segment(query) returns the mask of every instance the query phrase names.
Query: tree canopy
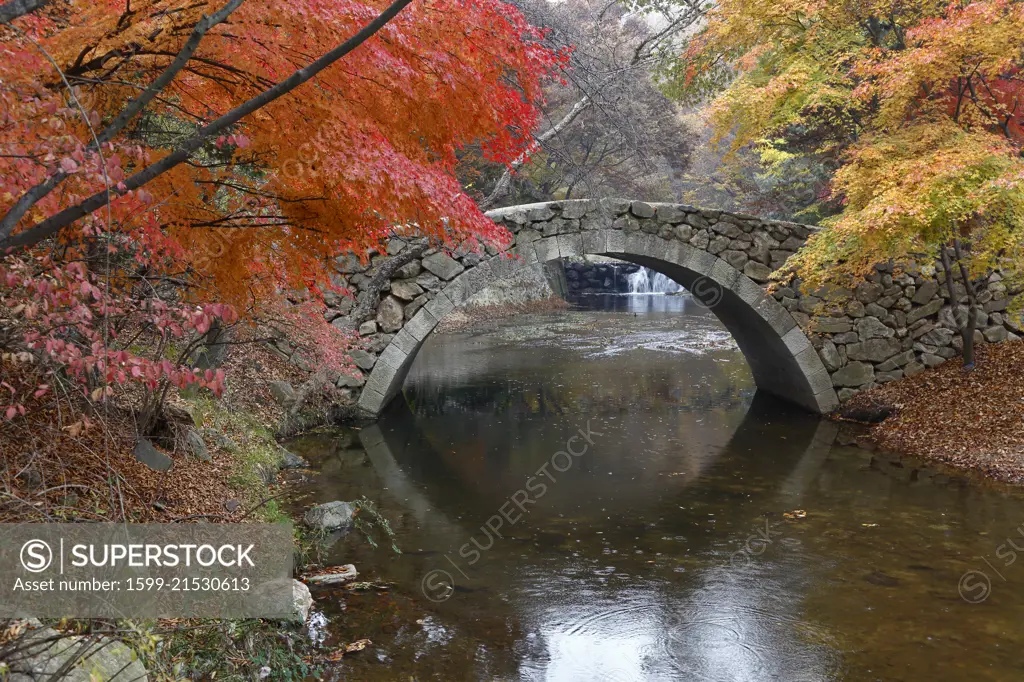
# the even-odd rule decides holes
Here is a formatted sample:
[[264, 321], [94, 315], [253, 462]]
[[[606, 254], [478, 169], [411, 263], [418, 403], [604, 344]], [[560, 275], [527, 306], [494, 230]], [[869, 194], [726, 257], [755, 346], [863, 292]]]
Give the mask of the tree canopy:
[[981, 276], [997, 264], [1021, 267], [1024, 253], [1021, 135], [1021, 76], [1024, 4], [1003, 0], [945, 3], [888, 1], [861, 3], [797, 0], [774, 2], [721, 0], [690, 47], [682, 81], [689, 93], [718, 93], [710, 115], [720, 138], [729, 137], [733, 150], [752, 144], [779, 158], [778, 138], [800, 138], [809, 152], [828, 155], [840, 163], [829, 190], [842, 209], [793, 261], [805, 281], [816, 285], [867, 272], [875, 263], [921, 255], [937, 256], [957, 246], [970, 276]]
[[328, 290], [334, 257], [346, 251], [383, 250], [390, 235], [416, 234], [446, 244], [507, 238], [465, 194], [455, 176], [456, 153], [467, 144], [478, 145], [489, 159], [505, 164], [529, 152], [544, 80], [558, 74], [569, 52], [549, 49], [516, 8], [498, 0], [405, 0], [386, 6], [381, 2], [296, 0], [287, 2], [142, 0], [69, 1], [15, 19], [0, 31], [4, 55], [0, 63], [0, 249], [11, 247], [0, 267], [0, 295], [8, 309], [0, 336], [7, 358], [36, 353], [75, 367], [78, 378], [89, 386], [138, 379], [153, 387], [160, 379], [183, 385], [197, 379], [216, 388], [220, 378], [188, 369], [188, 356], [141, 358], [116, 339], [125, 330], [181, 337], [277, 304], [291, 292]]

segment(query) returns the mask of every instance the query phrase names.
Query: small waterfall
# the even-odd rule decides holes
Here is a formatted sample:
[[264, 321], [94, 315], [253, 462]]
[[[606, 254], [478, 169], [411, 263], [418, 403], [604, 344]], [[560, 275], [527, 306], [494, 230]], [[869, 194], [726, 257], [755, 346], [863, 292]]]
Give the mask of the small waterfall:
[[628, 275], [627, 280], [630, 294], [661, 294], [676, 293], [682, 290], [682, 286], [661, 273], [649, 269], [642, 266], [638, 271]]

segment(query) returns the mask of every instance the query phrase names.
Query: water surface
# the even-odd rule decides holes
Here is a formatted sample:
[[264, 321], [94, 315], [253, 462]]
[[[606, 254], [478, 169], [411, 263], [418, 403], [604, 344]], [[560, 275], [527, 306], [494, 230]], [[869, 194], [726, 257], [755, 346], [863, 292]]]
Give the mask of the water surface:
[[317, 600], [332, 622], [331, 644], [369, 637], [374, 645], [345, 659], [335, 676], [353, 680], [719, 681], [918, 680], [1024, 680], [1021, 647], [1024, 628], [1024, 561], [1008, 564], [1007, 542], [1024, 520], [1024, 497], [1015, 491], [972, 483], [914, 462], [849, 446], [851, 433], [756, 392], [744, 360], [724, 328], [687, 296], [585, 297], [575, 311], [507, 319], [472, 333], [431, 336], [406, 380], [405, 395], [377, 424], [353, 433], [306, 436], [290, 446], [315, 461], [320, 472], [304, 489], [303, 504], [368, 495], [391, 520], [403, 555], [373, 550], [353, 533], [331, 546], [330, 561], [357, 564], [363, 578], [394, 582], [387, 591], [321, 590]]

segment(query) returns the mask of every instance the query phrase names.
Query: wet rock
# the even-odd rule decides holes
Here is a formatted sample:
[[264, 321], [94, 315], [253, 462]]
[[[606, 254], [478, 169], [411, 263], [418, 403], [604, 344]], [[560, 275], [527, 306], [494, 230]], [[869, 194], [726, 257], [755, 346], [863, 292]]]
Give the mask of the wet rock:
[[313, 529], [323, 531], [331, 531], [351, 528], [356, 510], [356, 506], [352, 503], [341, 501], [335, 501], [315, 506], [306, 512], [303, 518], [306, 525]]
[[305, 468], [309, 467], [309, 463], [304, 459], [298, 455], [282, 447], [279, 448], [281, 456], [279, 464], [279, 468], [283, 470], [288, 469]]
[[356, 567], [352, 564], [342, 565], [332, 570], [312, 575], [306, 577], [305, 580], [310, 583], [325, 585], [348, 583], [354, 580], [359, 576]]

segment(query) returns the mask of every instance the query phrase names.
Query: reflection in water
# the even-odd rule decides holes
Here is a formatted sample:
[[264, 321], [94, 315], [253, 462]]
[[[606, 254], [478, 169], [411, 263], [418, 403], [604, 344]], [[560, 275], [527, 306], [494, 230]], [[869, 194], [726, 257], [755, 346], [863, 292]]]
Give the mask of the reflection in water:
[[[722, 330], [707, 312], [688, 305], [686, 296], [644, 296], [665, 307], [635, 315], [630, 309], [601, 309], [523, 318], [478, 333], [435, 336], [424, 346], [406, 383], [406, 400], [359, 434], [360, 449], [340, 438], [316, 434], [291, 445], [319, 463], [321, 474], [309, 490], [319, 502], [368, 494], [392, 520], [404, 555], [392, 556], [350, 537], [334, 546], [334, 561], [355, 562], [363, 575], [396, 582], [389, 593], [340, 591], [317, 594], [333, 621], [335, 642], [371, 637], [376, 647], [346, 660], [339, 674], [356, 680], [750, 680], [1020, 680], [1022, 667], [1016, 659], [1024, 601], [1010, 583], [983, 605], [968, 604], [957, 596], [957, 579], [1005, 535], [1024, 520], [1024, 503], [1014, 494], [970, 487], [906, 460], [891, 460], [836, 443], [838, 427], [757, 394], [738, 350], [718, 337]], [[424, 578], [450, 574], [455, 593], [430, 591]], [[591, 435], [585, 451], [576, 456], [556, 454], [584, 444], [568, 439], [583, 429]], [[664, 336], [660, 343], [636, 342], [641, 334]], [[783, 513], [806, 509], [806, 519], [788, 520]]]

